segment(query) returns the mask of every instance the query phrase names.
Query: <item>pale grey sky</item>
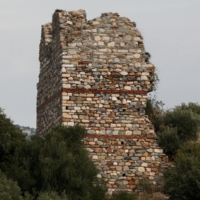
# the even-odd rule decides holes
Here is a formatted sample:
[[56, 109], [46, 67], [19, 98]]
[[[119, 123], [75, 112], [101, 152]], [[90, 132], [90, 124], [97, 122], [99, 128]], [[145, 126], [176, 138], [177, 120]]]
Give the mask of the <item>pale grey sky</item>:
[[160, 80], [157, 96], [158, 100], [162, 100], [165, 104], [165, 108], [171, 108], [184, 102], [200, 102], [200, 55], [200, 0], [99, 0], [0, 0], [0, 58], [1, 62], [0, 67], [0, 107], [5, 109], [5, 113], [17, 124], [25, 126], [36, 127], [36, 83], [38, 82], [39, 66], [38, 55], [39, 57], [39, 46], [41, 30], [41, 25], [51, 21], [53, 13], [55, 9], [62, 9], [68, 11], [72, 10], [85, 9], [87, 13], [87, 19], [91, 19], [99, 16], [105, 12], [117, 12], [122, 16], [128, 17], [131, 21], [135, 21], [144, 38], [144, 43], [146, 50], [152, 55], [151, 62], [157, 67]]

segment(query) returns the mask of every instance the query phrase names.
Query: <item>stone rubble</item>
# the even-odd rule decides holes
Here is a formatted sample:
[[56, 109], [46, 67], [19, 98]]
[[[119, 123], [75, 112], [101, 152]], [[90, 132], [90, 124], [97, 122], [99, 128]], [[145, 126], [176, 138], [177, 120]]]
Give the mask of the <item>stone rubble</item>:
[[40, 45], [40, 69], [37, 99], [37, 130], [38, 134], [43, 135], [54, 126], [61, 123], [67, 126], [72, 126], [78, 123], [86, 127], [87, 131], [87, 135], [83, 140], [91, 158], [101, 171], [97, 177], [108, 181], [109, 192], [117, 190], [134, 190], [139, 179], [144, 178], [148, 178], [159, 186], [162, 175], [162, 170], [168, 167], [168, 159], [156, 142], [156, 137], [153, 126], [145, 114], [145, 110], [147, 97], [147, 93], [153, 91], [153, 78], [155, 67], [149, 61], [149, 53], [145, 52], [143, 42], [143, 38], [136, 27], [136, 23], [131, 21], [125, 17], [121, 17], [116, 13], [104, 13], [99, 17], [87, 21], [85, 10], [79, 10], [70, 12], [60, 11], [54, 13], [52, 22], [42, 26], [42, 33]]

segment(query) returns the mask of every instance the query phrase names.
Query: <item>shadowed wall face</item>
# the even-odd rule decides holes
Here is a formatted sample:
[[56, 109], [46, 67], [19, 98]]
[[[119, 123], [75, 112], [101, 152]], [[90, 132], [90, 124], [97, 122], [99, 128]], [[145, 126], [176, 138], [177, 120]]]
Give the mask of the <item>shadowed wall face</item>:
[[155, 67], [148, 61], [150, 55], [144, 51], [143, 39], [136, 27], [135, 22], [131, 22], [128, 18], [121, 17], [116, 13], [104, 13], [99, 17], [87, 22], [86, 15], [84, 10], [70, 12], [55, 12], [53, 16], [53, 22], [43, 26], [40, 48], [40, 62], [41, 64], [38, 87], [37, 108], [37, 129], [39, 134], [44, 134], [48, 131], [55, 125], [61, 123], [68, 126], [74, 125], [78, 123], [86, 127], [88, 135], [84, 138], [84, 142], [90, 154], [91, 159], [97, 164], [101, 171], [98, 177], [109, 180], [108, 185], [110, 192], [119, 189], [134, 190], [137, 182], [140, 177], [147, 177], [159, 185], [161, 173], [158, 172], [160, 168], [165, 167], [167, 159], [158, 146], [156, 142], [154, 129], [148, 118], [145, 114], [146, 101], [148, 92], [152, 91], [153, 83], [153, 75]]

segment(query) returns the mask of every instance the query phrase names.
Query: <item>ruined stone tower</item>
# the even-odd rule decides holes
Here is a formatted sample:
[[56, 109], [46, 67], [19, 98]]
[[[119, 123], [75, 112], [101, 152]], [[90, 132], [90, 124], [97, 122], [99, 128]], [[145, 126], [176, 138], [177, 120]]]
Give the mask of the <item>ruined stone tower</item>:
[[58, 124], [62, 124], [68, 126], [72, 126], [78, 123], [86, 127], [88, 133], [84, 141], [91, 158], [101, 171], [98, 177], [108, 180], [108, 186], [110, 191], [121, 189], [131, 190], [135, 189], [138, 179], [146, 177], [158, 184], [161, 176], [162, 176], [161, 169], [167, 167], [167, 158], [156, 142], [154, 128], [145, 113], [146, 101], [148, 92], [152, 91], [153, 83], [153, 75], [155, 67], [148, 61], [149, 54], [145, 52], [143, 44], [143, 39], [135, 24], [125, 17], [121, 17], [116, 13], [103, 13], [100, 17], [87, 21], [85, 11], [83, 10], [68, 12], [58, 10], [54, 13], [52, 22], [42, 26], [42, 33], [40, 45], [40, 69], [37, 99], [37, 130], [38, 134], [42, 135], [51, 130], [52, 127]]

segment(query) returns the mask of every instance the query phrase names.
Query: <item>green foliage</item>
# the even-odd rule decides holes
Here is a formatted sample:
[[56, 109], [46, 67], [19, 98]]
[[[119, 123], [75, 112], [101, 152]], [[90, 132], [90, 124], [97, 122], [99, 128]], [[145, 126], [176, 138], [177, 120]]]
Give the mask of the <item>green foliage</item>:
[[165, 174], [165, 192], [169, 195], [171, 200], [181, 200], [196, 199], [200, 199], [200, 144], [196, 143], [188, 143], [184, 145], [183, 145], [178, 152], [175, 158], [175, 167], [172, 168], [168, 170]]
[[159, 146], [163, 148], [164, 153], [168, 155], [170, 159], [173, 155], [175, 155], [181, 144], [177, 131], [177, 128], [168, 128], [163, 131], [163, 132], [158, 134], [158, 142]]
[[7, 119], [6, 113], [5, 115], [3, 111], [0, 107], [0, 159], [4, 159], [4, 155], [5, 157], [7, 153], [12, 154], [17, 147], [20, 146], [21, 143], [25, 141], [25, 137], [26, 137], [19, 128], [14, 125], [12, 121], [8, 118]]
[[[49, 193], [49, 199], [53, 195], [57, 194], [51, 194], [52, 191], [56, 191], [59, 196], [64, 190], [69, 199], [78, 199], [83, 200], [104, 199], [106, 188], [104, 183], [99, 183], [97, 177], [98, 170], [94, 164], [88, 156], [88, 153], [81, 139], [86, 135], [86, 129], [78, 125], [71, 127], [58, 126], [52, 129], [52, 131], [46, 134], [43, 138], [37, 135], [33, 135], [30, 140], [25, 140], [25, 135], [23, 134], [10, 122], [10, 126], [14, 129], [11, 135], [7, 130], [8, 138], [4, 137], [4, 143], [2, 142], [1, 148], [6, 147], [4, 153], [5, 154], [4, 159], [1, 159], [0, 168], [3, 169], [7, 176], [17, 182], [21, 189], [23, 196], [27, 191], [35, 198], [40, 194], [45, 192], [41, 198], [47, 196], [46, 192]], [[15, 140], [16, 148], [15, 146], [10, 152], [10, 143]], [[32, 198], [30, 195], [26, 194], [26, 199], [28, 200]], [[9, 143], [5, 146], [6, 142]]]
[[173, 127], [171, 128], [177, 127], [177, 133], [179, 137], [180, 141], [186, 142], [184, 141], [192, 140], [194, 141], [198, 139], [198, 133], [200, 121], [200, 116], [192, 111], [193, 110], [184, 110], [179, 108], [175, 108], [175, 109], [171, 111], [169, 109], [166, 113], [164, 117], [164, 123], [166, 126]]
[[21, 200], [23, 199], [21, 195], [21, 191], [19, 187], [16, 182], [15, 182], [11, 180], [7, 179], [6, 175], [0, 170], [0, 199], [3, 200]]
[[24, 143], [26, 142], [25, 138], [26, 136], [27, 135], [23, 134], [21, 130], [13, 124], [13, 123], [8, 117], [7, 119], [6, 113], [5, 115], [3, 111], [0, 107], [0, 168], [4, 171], [6, 171], [7, 167], [8, 164], [9, 166], [9, 160], [14, 154], [16, 150], [17, 149]]
[[162, 131], [163, 117], [164, 110], [163, 109], [164, 103], [162, 101], [158, 101], [156, 100], [156, 96], [152, 97], [154, 98], [150, 97], [147, 100], [147, 102], [145, 112], [146, 116], [147, 114], [150, 120], [154, 126], [155, 128], [155, 132], [159, 132]]
[[191, 110], [191, 111], [200, 115], [200, 105], [197, 103], [195, 103], [189, 102], [187, 106], [185, 103], [180, 104], [182, 105], [181, 106], [177, 106], [175, 107], [176, 109], [185, 110]]
[[49, 192], [51, 193], [41, 193], [37, 199], [38, 200], [69, 200], [65, 194], [65, 193], [60, 194], [62, 195], [58, 195], [58, 194], [54, 192]]
[[56, 9], [55, 12], [65, 12], [65, 11], [60, 9]]
[[137, 198], [137, 196], [136, 195], [132, 193], [128, 193], [127, 191], [121, 191], [117, 192], [114, 192], [109, 200], [136, 200]]
[[137, 185], [138, 190], [146, 194], [153, 194], [154, 191], [155, 193], [155, 184], [154, 186], [153, 182], [146, 178], [142, 179], [140, 179]]
[[158, 142], [159, 146], [161, 146], [166, 154], [172, 159], [181, 145], [188, 141], [195, 141], [198, 139], [199, 135], [200, 115], [196, 114], [198, 113], [194, 111], [195, 106], [197, 106], [197, 104], [190, 103], [187, 107], [184, 103], [180, 106], [176, 106], [173, 110], [168, 110], [164, 113], [163, 118], [164, 127], [169, 127], [162, 132], [158, 133]]
[[89, 159], [88, 154], [81, 139], [83, 138], [86, 132], [85, 128], [78, 126], [67, 128], [63, 126], [58, 126], [45, 136], [43, 145], [40, 154], [39, 159], [41, 171], [41, 179], [38, 184], [40, 183], [42, 185], [40, 187], [42, 191], [51, 191], [53, 190], [61, 193], [64, 189], [68, 195], [74, 199], [78, 198], [83, 199], [89, 199], [95, 190], [94, 181], [97, 181], [96, 176], [98, 172], [93, 162]]

